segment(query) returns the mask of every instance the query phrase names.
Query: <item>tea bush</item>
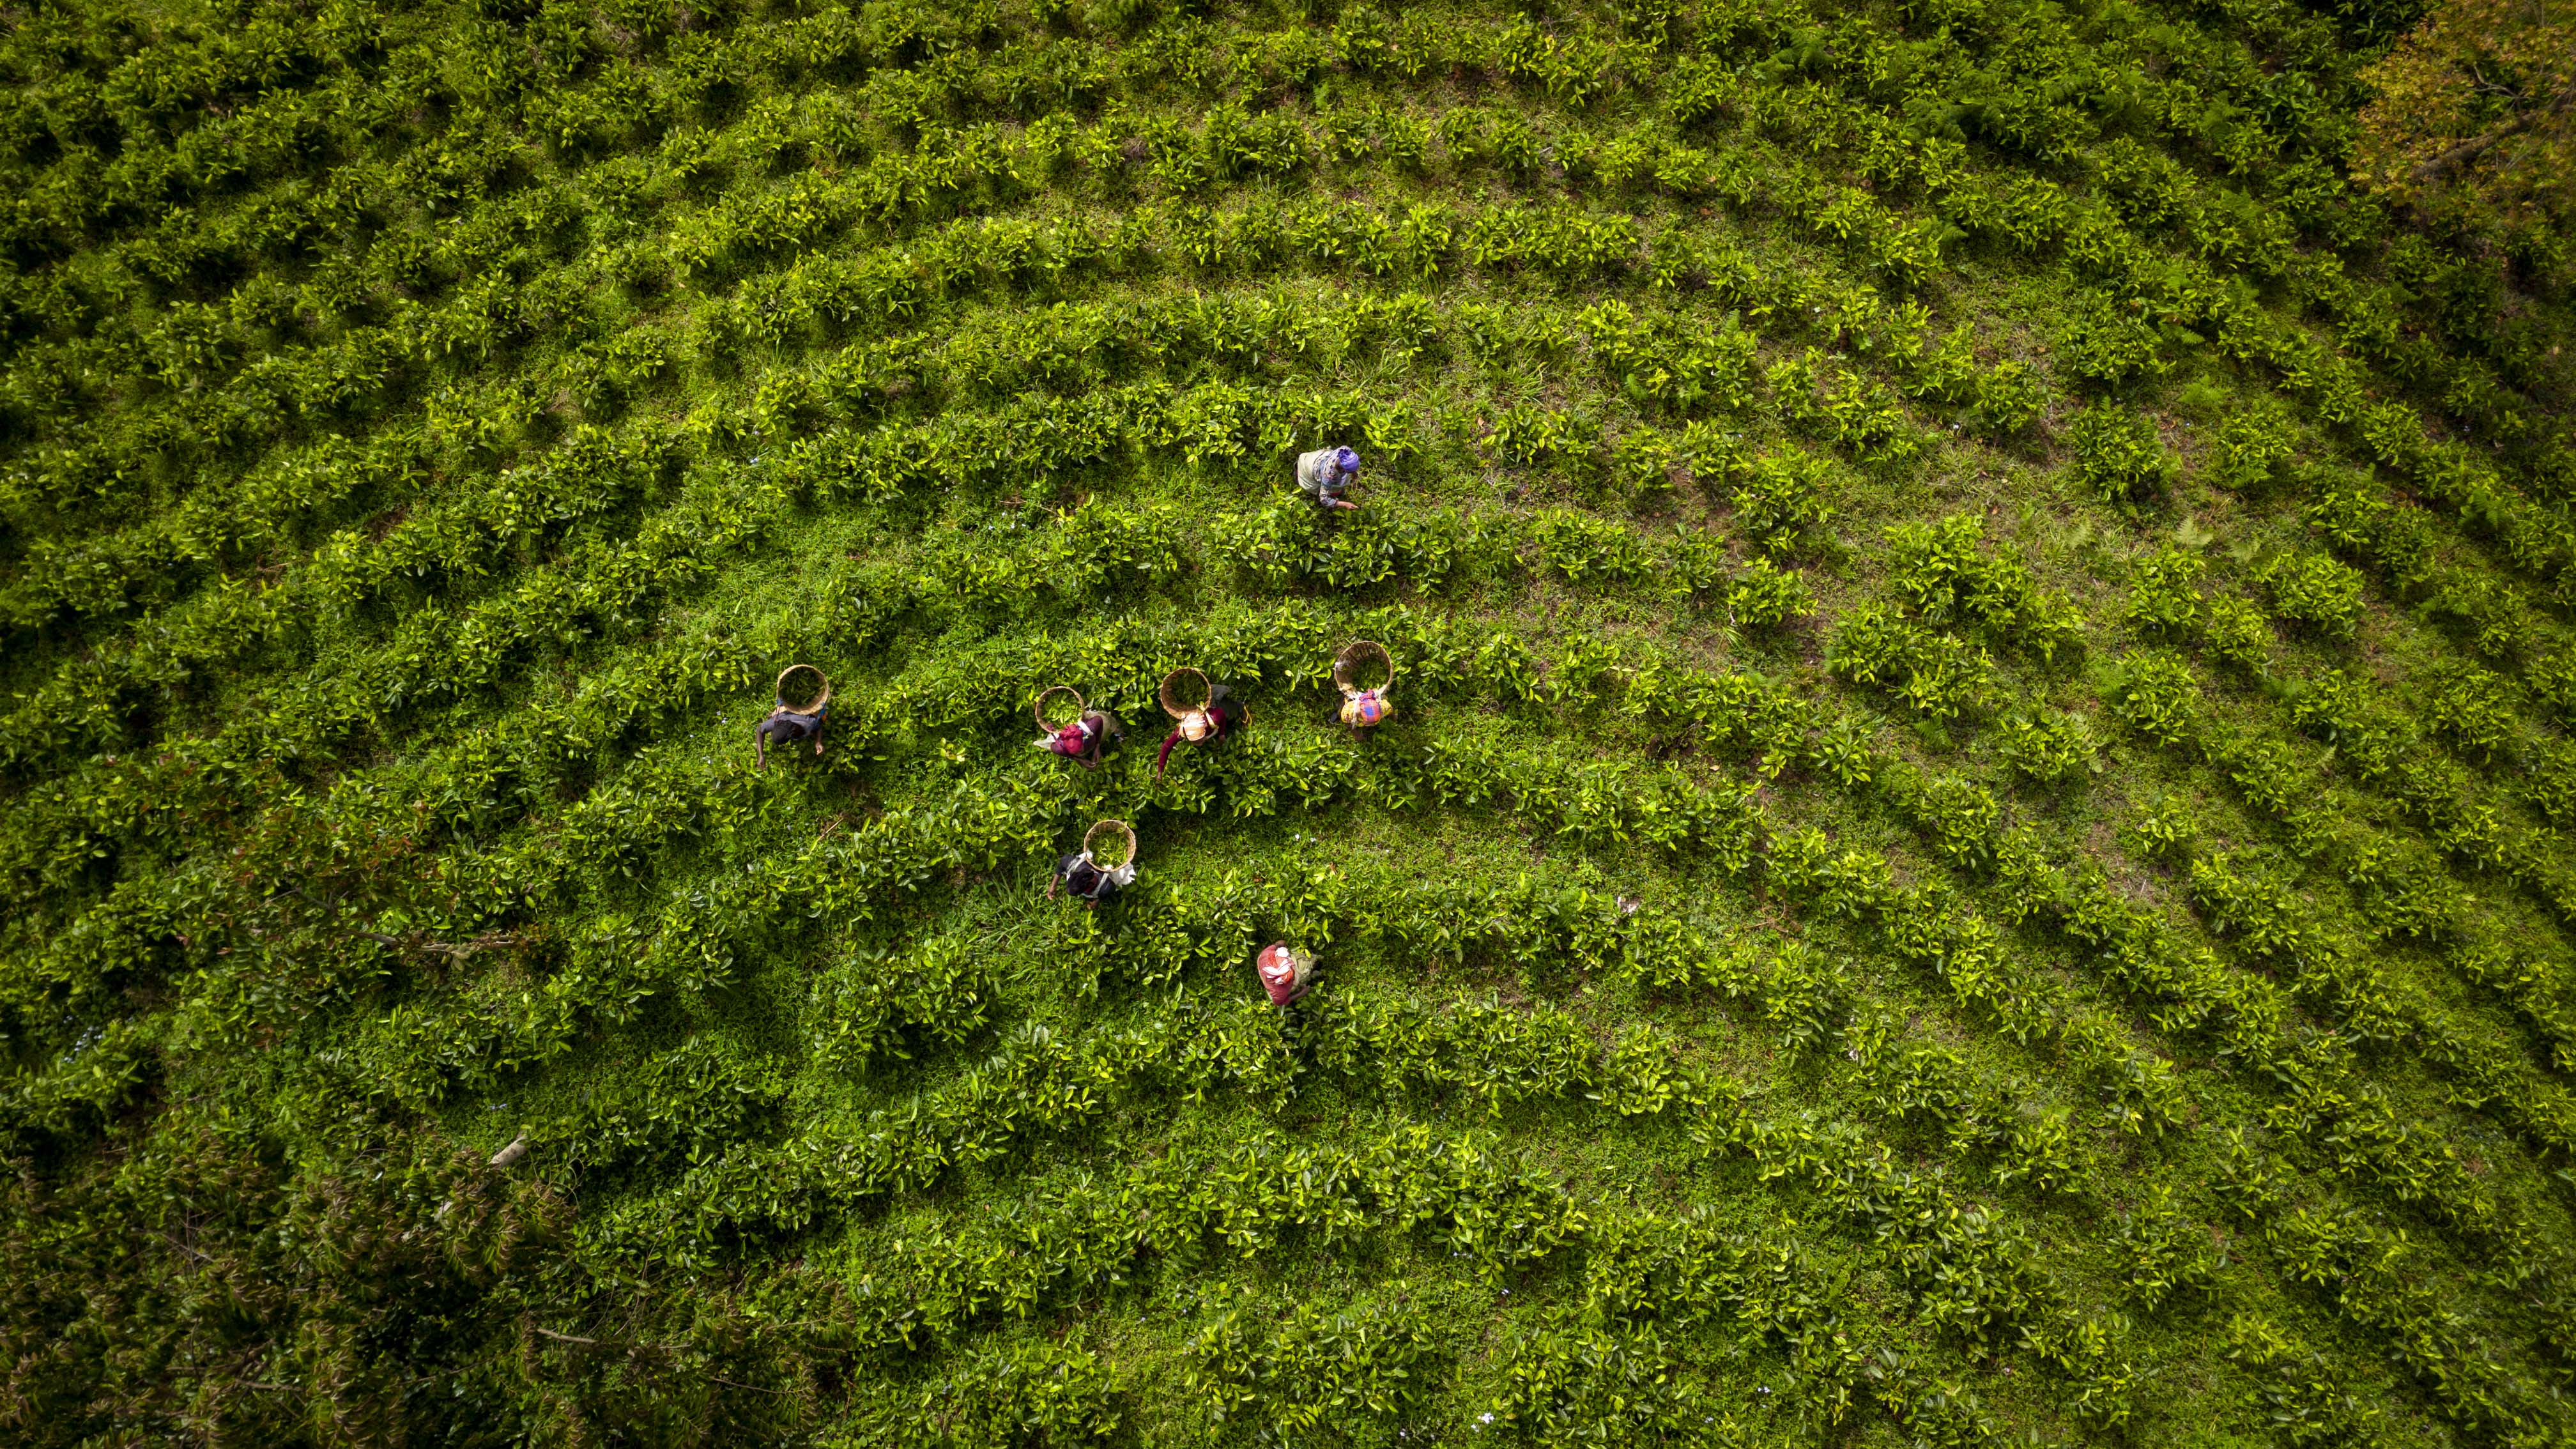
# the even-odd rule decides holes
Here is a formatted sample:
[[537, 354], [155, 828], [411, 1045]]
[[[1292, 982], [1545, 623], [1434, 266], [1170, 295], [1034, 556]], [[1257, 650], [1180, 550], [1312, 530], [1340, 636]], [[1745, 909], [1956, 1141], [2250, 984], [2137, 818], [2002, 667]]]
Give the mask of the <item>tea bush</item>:
[[2259, 673], [2264, 669], [2274, 637], [2269, 617], [2250, 601], [2234, 594], [2221, 594], [2208, 599], [2204, 635], [2213, 656]]
[[2173, 482], [2178, 470], [2170, 454], [2165, 450], [2150, 419], [2114, 404], [2097, 402], [2080, 410], [2068, 424], [2067, 435], [2078, 480], [2105, 502], [2131, 503], [2161, 492]]
[[2330, 559], [2310, 554], [2284, 556], [2268, 565], [2261, 577], [2272, 594], [2280, 616], [2329, 634], [2349, 635], [2361, 620], [2362, 580], [2356, 572]]
[[2171, 369], [2159, 353], [2160, 340], [2153, 328], [2106, 298], [2094, 297], [2081, 304], [2058, 340], [2059, 365], [2071, 376], [2092, 387], [2117, 390], [2141, 378], [2160, 376]]
[[2098, 769], [2092, 732], [2080, 715], [2041, 712], [2005, 714], [1998, 719], [1997, 751], [2011, 770], [2039, 783], [2054, 783], [2080, 771]]
[[1739, 624], [1755, 628], [1773, 628], [1790, 618], [1811, 615], [1817, 607], [1814, 592], [1797, 572], [1779, 569], [1767, 558], [1755, 558], [1727, 588], [1726, 597], [1729, 616]]

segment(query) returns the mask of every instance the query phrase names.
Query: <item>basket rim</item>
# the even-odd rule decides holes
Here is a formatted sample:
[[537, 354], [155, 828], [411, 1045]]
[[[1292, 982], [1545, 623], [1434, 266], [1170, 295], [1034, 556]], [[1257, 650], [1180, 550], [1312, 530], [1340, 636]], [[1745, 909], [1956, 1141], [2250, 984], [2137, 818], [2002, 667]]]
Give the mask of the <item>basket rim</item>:
[[[827, 706], [832, 694], [832, 689], [827, 674], [817, 666], [804, 663], [793, 663], [781, 671], [774, 687], [774, 692], [781, 705], [792, 713], [809, 714], [818, 712]], [[822, 683], [821, 693], [810, 703], [800, 706], [786, 705], [785, 680], [799, 670], [811, 671]]]
[[[1382, 645], [1368, 640], [1356, 640], [1345, 646], [1335, 657], [1332, 674], [1336, 687], [1346, 694], [1382, 690], [1391, 685], [1396, 671], [1391, 655]], [[1359, 663], [1373, 654], [1384, 665], [1387, 680], [1365, 691], [1356, 691], [1350, 680]]]
[[1082, 854], [1099, 869], [1099, 863], [1094, 855], [1094, 840], [1104, 830], [1114, 828], [1124, 837], [1127, 845], [1127, 854], [1120, 867], [1107, 867], [1113, 869], [1135, 864], [1139, 854], [1139, 847], [1134, 829], [1128, 822], [1118, 819], [1105, 819], [1095, 823], [1085, 834], [1082, 844]]
[[1176, 706], [1173, 699], [1173, 683], [1184, 675], [1197, 676], [1203, 687], [1203, 697], [1212, 695], [1213, 687], [1205, 673], [1197, 668], [1186, 666], [1169, 671], [1158, 688], [1158, 702], [1165, 712], [1176, 720], [1185, 719], [1191, 714], [1203, 712], [1208, 705], [1185, 708]]
[[1048, 700], [1059, 693], [1071, 695], [1076, 704], [1077, 722], [1083, 713], [1089, 712], [1087, 702], [1079, 690], [1069, 685], [1054, 685], [1040, 692], [1033, 704], [1033, 717], [1040, 730], [1050, 732], [1059, 727], [1049, 725], [1045, 716], [1045, 708]]

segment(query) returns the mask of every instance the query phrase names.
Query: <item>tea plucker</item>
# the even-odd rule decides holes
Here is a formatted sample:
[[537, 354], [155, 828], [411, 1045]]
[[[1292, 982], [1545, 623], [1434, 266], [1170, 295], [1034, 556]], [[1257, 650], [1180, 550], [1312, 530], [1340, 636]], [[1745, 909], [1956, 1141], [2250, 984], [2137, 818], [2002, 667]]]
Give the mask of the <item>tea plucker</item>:
[[1312, 988], [1316, 961], [1310, 956], [1300, 956], [1283, 943], [1274, 943], [1262, 949], [1257, 958], [1257, 971], [1272, 1004], [1285, 1008], [1301, 998]]
[[[1122, 821], [1107, 820], [1096, 823], [1086, 834], [1080, 849], [1057, 860], [1046, 894], [1051, 900], [1060, 888], [1093, 909], [1133, 882], [1136, 874], [1137, 842], [1132, 828]], [[1116, 867], [1104, 867], [1095, 857], [1095, 845], [1106, 832], [1124, 843], [1124, 860]]]
[[[1159, 780], [1176, 745], [1185, 742], [1195, 745], [1214, 743], [1233, 733], [1247, 721], [1243, 706], [1232, 700], [1227, 685], [1210, 683], [1198, 669], [1186, 668], [1168, 674], [1159, 689], [1159, 703], [1177, 724], [1162, 743], [1155, 765], [1155, 776]], [[1194, 706], [1180, 702], [1189, 696], [1185, 678], [1195, 678], [1199, 685], [1200, 702]]]
[[[827, 678], [813, 665], [795, 664], [782, 671], [777, 680], [774, 710], [756, 727], [756, 768], [765, 768], [766, 750], [773, 741], [785, 747], [811, 738], [816, 756], [822, 754], [822, 739], [831, 693]], [[819, 690], [810, 702], [800, 705], [790, 705], [786, 688], [788, 677], [800, 671], [813, 674]]]
[[[1115, 716], [1105, 711], [1090, 709], [1079, 692], [1067, 686], [1054, 686], [1041, 693], [1035, 705], [1035, 718], [1043, 733], [1034, 743], [1038, 747], [1071, 759], [1088, 770], [1096, 770], [1105, 751], [1123, 740], [1123, 729]], [[1077, 715], [1071, 723], [1060, 726], [1050, 724], [1047, 715], [1048, 701], [1059, 694], [1070, 697]]]
[[1299, 455], [1296, 461], [1296, 485], [1320, 506], [1329, 509], [1355, 509], [1360, 505], [1343, 497], [1345, 490], [1357, 481], [1361, 465], [1360, 455], [1346, 445], [1312, 451]]
[[[1331, 675], [1344, 699], [1339, 719], [1354, 731], [1372, 728], [1393, 717], [1395, 708], [1386, 695], [1394, 676], [1393, 660], [1384, 647], [1374, 642], [1363, 640], [1350, 642], [1336, 657]], [[1375, 685], [1360, 682], [1373, 674], [1378, 677]]]

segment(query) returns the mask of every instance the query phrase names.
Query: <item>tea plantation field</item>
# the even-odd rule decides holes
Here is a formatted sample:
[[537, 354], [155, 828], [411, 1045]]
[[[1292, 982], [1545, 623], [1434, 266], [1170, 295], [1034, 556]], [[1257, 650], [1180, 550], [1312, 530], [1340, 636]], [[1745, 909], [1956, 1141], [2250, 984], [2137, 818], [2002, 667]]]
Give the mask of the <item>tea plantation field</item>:
[[[748, 0], [30, 0], [0, 23], [0, 1442], [31, 1445], [2559, 1445], [2576, 1432], [2576, 243], [2428, 233], [2344, 180], [2363, 66], [2414, 12], [2256, 0], [1460, 0]], [[1159, 681], [1184, 666], [1231, 685], [1251, 726], [1155, 771]], [[1055, 859], [1107, 818], [1134, 823], [1142, 873], [1099, 911], [1043, 894]], [[1033, 748], [1032, 702], [1060, 684], [1127, 720], [1099, 772]], [[826, 747], [752, 752], [779, 671], [805, 662], [833, 681]], [[1392, 654], [1391, 721], [1346, 731], [1330, 665], [1357, 638]], [[1340, 443], [1364, 457], [1357, 511], [1324, 515], [1293, 487], [1294, 456]], [[1275, 1009], [1252, 966], [1274, 939], [1318, 954], [1315, 991]]]

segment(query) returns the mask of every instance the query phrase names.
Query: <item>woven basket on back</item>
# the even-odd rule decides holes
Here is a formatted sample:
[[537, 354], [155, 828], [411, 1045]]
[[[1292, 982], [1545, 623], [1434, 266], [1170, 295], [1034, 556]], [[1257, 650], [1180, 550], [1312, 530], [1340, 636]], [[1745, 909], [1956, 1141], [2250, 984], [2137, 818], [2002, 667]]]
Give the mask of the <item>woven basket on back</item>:
[[[776, 697], [781, 706], [793, 713], [810, 715], [822, 711], [827, 705], [832, 692], [826, 675], [817, 667], [802, 663], [789, 665], [777, 678]], [[786, 704], [788, 698], [786, 686], [788, 678], [800, 670], [812, 673], [820, 683], [820, 691], [810, 703], [801, 706]]]
[[[1348, 645], [1336, 656], [1333, 668], [1333, 678], [1338, 689], [1347, 694], [1370, 690], [1383, 690], [1391, 683], [1394, 671], [1391, 657], [1382, 645], [1361, 639]], [[1370, 659], [1375, 659], [1385, 671], [1385, 678], [1375, 685], [1361, 686], [1354, 682], [1362, 666]]]
[[[1103, 820], [1092, 826], [1083, 839], [1082, 852], [1096, 867], [1105, 871], [1111, 871], [1135, 861], [1138, 849], [1136, 837], [1131, 826], [1120, 820]], [[1115, 864], [1102, 860], [1096, 852], [1104, 831], [1116, 831], [1116, 838], [1123, 839], [1124, 853]]]
[[1069, 686], [1053, 686], [1042, 692], [1036, 699], [1033, 709], [1035, 720], [1041, 730], [1050, 734], [1064, 726], [1048, 720], [1047, 707], [1050, 699], [1060, 694], [1069, 696], [1073, 702], [1073, 717], [1067, 723], [1078, 721], [1087, 710], [1087, 704], [1080, 692]]
[[[1198, 669], [1185, 667], [1168, 673], [1160, 685], [1158, 696], [1161, 707], [1175, 719], [1183, 719], [1205, 708], [1212, 691], [1206, 676]], [[1197, 704], [1187, 704], [1180, 702], [1176, 684], [1183, 680], [1185, 675], [1198, 681]]]

